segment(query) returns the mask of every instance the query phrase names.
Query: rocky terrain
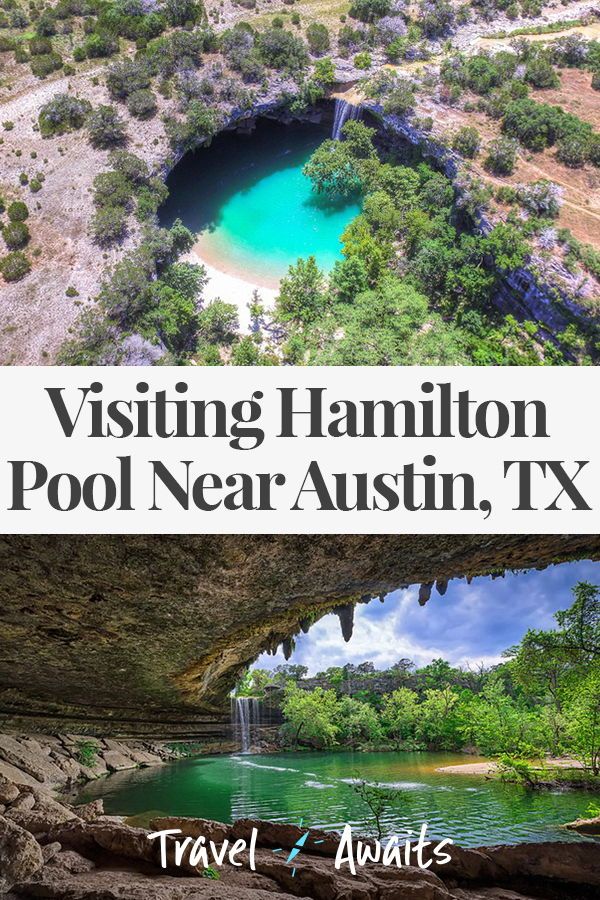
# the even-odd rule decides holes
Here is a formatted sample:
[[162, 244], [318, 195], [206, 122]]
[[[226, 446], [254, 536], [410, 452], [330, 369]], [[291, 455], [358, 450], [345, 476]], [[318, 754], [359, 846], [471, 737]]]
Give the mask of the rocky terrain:
[[[13, 740], [21, 749], [21, 759], [30, 771], [11, 768], [12, 779], [0, 774], [0, 894], [10, 900], [21, 898], [50, 898], [76, 900], [240, 900], [299, 897], [321, 900], [530, 900], [536, 898], [585, 900], [597, 896], [600, 880], [600, 844], [587, 843], [529, 844], [468, 850], [451, 847], [451, 862], [441, 867], [435, 860], [430, 867], [406, 866], [399, 869], [374, 864], [358, 869], [356, 875], [333, 866], [339, 836], [311, 830], [311, 838], [293, 870], [273, 849], [290, 850], [303, 833], [299, 827], [244, 819], [227, 825], [198, 818], [162, 817], [151, 821], [149, 830], [130, 826], [123, 818], [104, 815], [102, 800], [75, 807], [50, 793], [55, 767], [63, 755], [50, 747], [69, 749], [69, 738]], [[241, 855], [242, 867], [228, 863], [218, 869], [192, 865], [187, 855], [176, 866], [172, 838], [167, 839], [167, 869], [161, 868], [159, 842], [147, 840], [150, 830], [175, 829], [195, 840], [201, 835], [217, 844], [250, 839], [253, 827], [258, 829], [255, 873], [249, 870], [247, 855]], [[121, 767], [141, 758], [143, 765], [160, 762], [160, 755], [106, 741], [101, 763]], [[31, 758], [39, 759], [44, 740], [49, 753], [42, 770], [31, 776]], [[4, 753], [7, 739], [3, 736], [0, 751]]]

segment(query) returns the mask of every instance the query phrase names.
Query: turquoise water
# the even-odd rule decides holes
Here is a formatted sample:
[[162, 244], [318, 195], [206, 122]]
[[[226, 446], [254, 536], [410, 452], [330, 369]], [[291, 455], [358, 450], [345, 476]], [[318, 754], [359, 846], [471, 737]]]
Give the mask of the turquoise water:
[[330, 753], [286, 753], [195, 758], [155, 768], [125, 771], [89, 784], [79, 798], [81, 803], [102, 796], [107, 813], [138, 816], [145, 825], [153, 815], [165, 814], [193, 816], [229, 822], [245, 816], [293, 823], [303, 819], [308, 826], [341, 829], [347, 822], [365, 833], [370, 830], [366, 808], [352, 789], [352, 779], [361, 778], [398, 789], [397, 798], [384, 816], [387, 833], [407, 836], [409, 831], [418, 832], [423, 822], [429, 823], [428, 833], [439, 839], [449, 837], [464, 847], [528, 841], [572, 840], [582, 837], [558, 827], [584, 812], [592, 796], [583, 792], [527, 791], [521, 787], [484, 779], [478, 776], [448, 775], [434, 771], [439, 766], [465, 763], [465, 756], [445, 753]]
[[187, 155], [170, 175], [167, 183], [170, 195], [160, 214], [161, 224], [170, 225], [177, 216], [199, 237], [198, 252], [210, 264], [243, 278], [274, 286], [298, 258], [314, 255], [322, 269], [329, 270], [341, 255], [340, 237], [345, 227], [361, 210], [358, 201], [331, 202], [314, 193], [310, 181], [302, 173], [302, 167], [314, 150], [329, 134], [329, 130], [317, 125], [287, 125], [260, 120], [253, 135], [224, 134], [217, 137], [210, 147]]

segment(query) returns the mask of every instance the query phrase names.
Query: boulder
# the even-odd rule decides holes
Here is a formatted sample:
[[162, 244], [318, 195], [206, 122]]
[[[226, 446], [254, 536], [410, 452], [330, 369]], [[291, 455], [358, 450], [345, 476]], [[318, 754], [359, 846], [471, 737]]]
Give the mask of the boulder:
[[5, 805], [10, 804], [18, 798], [19, 794], [19, 789], [16, 784], [1, 776], [0, 777], [0, 804]]
[[70, 809], [81, 819], [85, 822], [94, 822], [100, 817], [104, 815], [104, 805], [102, 799], [97, 799], [86, 804], [74, 807]]
[[24, 811], [33, 809], [35, 805], [35, 798], [32, 793], [28, 793], [22, 792], [11, 804], [11, 810], [15, 810], [19, 809]]
[[76, 781], [82, 776], [82, 768], [80, 763], [74, 758], [65, 756], [54, 751], [51, 755], [52, 760], [56, 765], [64, 774], [66, 781], [71, 782]]
[[147, 751], [133, 748], [128, 748], [128, 754], [135, 763], [141, 766], [147, 767], [160, 765], [164, 762], [160, 757]]
[[30, 742], [21, 743], [16, 737], [0, 733], [0, 758], [11, 765], [17, 767], [40, 783], [61, 784], [65, 782], [65, 776], [61, 769], [48, 758], [39, 748], [39, 744], [35, 743], [39, 750], [33, 750], [25, 744]]
[[13, 783], [18, 786], [23, 785], [40, 787], [40, 782], [17, 767], [1, 759], [0, 760], [0, 777]]
[[31, 877], [42, 868], [43, 860], [41, 847], [30, 833], [5, 817], [0, 817], [0, 859], [2, 864], [0, 872], [0, 894], [8, 891], [14, 883]]
[[600, 835], [600, 816], [584, 819], [578, 819], [565, 825], [565, 828], [576, 831], [583, 834]]
[[45, 865], [52, 861], [61, 850], [62, 848], [60, 842], [53, 842], [42, 847], [42, 852], [43, 860]]
[[107, 750], [102, 754], [109, 771], [119, 771], [127, 769], [135, 768], [137, 764], [128, 756], [117, 750]]
[[15, 808], [14, 804], [6, 812], [6, 817], [36, 835], [42, 834], [57, 826], [72, 820], [80, 821], [72, 811], [52, 798], [51, 796], [40, 790], [24, 787], [19, 799], [25, 796], [31, 797], [31, 801], [27, 808]]
[[96, 871], [79, 875], [71, 875], [54, 866], [48, 866], [34, 879], [19, 884], [14, 896], [18, 898], [45, 898], [49, 900], [107, 900], [293, 900], [298, 897], [298, 893], [273, 892], [262, 888], [255, 889], [236, 883], [228, 883], [206, 879], [183, 879], [163, 875], [150, 879], [142, 874], [118, 870]]
[[87, 873], [96, 868], [95, 863], [73, 850], [66, 850], [60, 852], [52, 859], [52, 868], [59, 868], [71, 874], [77, 875]]
[[[236, 838], [242, 838], [249, 841], [253, 827], [258, 830], [258, 845], [262, 847], [282, 847], [290, 850], [307, 829], [296, 825], [249, 819], [237, 819], [231, 827], [231, 835]], [[335, 832], [328, 832], [315, 829], [311, 829], [311, 854], [330, 856], [335, 856], [339, 846], [340, 836]], [[321, 841], [317, 845], [315, 841]]]
[[[49, 839], [59, 841], [63, 846], [93, 858], [103, 851], [115, 856], [134, 861], [150, 863], [155, 866], [160, 866], [160, 842], [148, 840], [149, 831], [117, 823], [101, 821], [92, 823], [74, 822], [54, 829], [48, 834]], [[188, 865], [184, 862], [175, 869], [180, 874], [184, 872], [198, 874], [199, 870]], [[174, 844], [170, 838], [168, 857], [172, 855], [170, 851]]]
[[[233, 830], [231, 826], [211, 820], [199, 818], [181, 817], [171, 816], [173, 817], [156, 817], [151, 820], [150, 826], [153, 831], [158, 831], [168, 829], [180, 829], [182, 836], [188, 836], [195, 839], [201, 836], [205, 837], [207, 842], [211, 840], [217, 844], [227, 839], [231, 839]], [[235, 837], [242, 837], [239, 833]]]
[[582, 842], [525, 843], [512, 846], [503, 846], [486, 848], [486, 852], [493, 864], [501, 869], [504, 877], [499, 878], [500, 883], [514, 877], [531, 879], [532, 883], [541, 878], [552, 879], [570, 884], [580, 884], [588, 886], [600, 885], [600, 844], [595, 842]]

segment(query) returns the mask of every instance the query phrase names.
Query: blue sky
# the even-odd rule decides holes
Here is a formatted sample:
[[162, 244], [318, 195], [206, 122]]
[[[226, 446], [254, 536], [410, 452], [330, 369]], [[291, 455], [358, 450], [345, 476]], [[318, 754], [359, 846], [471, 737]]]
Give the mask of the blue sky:
[[[475, 578], [469, 586], [464, 579], [451, 581], [443, 598], [434, 590], [426, 607], [419, 607], [417, 600], [418, 586], [389, 594], [383, 604], [376, 600], [356, 607], [354, 633], [350, 642], [345, 643], [341, 635], [339, 620], [335, 615], [328, 615], [312, 626], [308, 635], [297, 636], [295, 650], [289, 662], [308, 666], [311, 674], [331, 666], [372, 661], [377, 669], [386, 668], [402, 657], [412, 658], [419, 666], [441, 656], [456, 665], [493, 664], [500, 661], [504, 649], [518, 642], [528, 628], [552, 628], [554, 611], [570, 606], [572, 587], [581, 579], [600, 585], [600, 562], [581, 561], [492, 580], [488, 577]], [[275, 657], [262, 654], [255, 666], [270, 669], [286, 662], [280, 650]]]

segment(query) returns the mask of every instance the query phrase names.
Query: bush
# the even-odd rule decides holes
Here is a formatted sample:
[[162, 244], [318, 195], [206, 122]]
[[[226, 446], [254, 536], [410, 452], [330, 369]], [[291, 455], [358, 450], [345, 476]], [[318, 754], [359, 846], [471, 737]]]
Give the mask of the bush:
[[37, 77], [42, 78], [63, 67], [63, 62], [62, 57], [57, 53], [51, 53], [33, 57], [30, 61], [30, 66], [32, 73]]
[[556, 184], [546, 180], [539, 180], [532, 183], [520, 186], [518, 190], [518, 198], [523, 207], [533, 214], [539, 216], [555, 218], [559, 213], [562, 202], [563, 190]]
[[42, 106], [38, 119], [41, 135], [45, 137], [62, 134], [69, 131], [80, 128], [84, 123], [86, 116], [91, 108], [91, 104], [87, 101], [65, 94], [59, 94]]
[[400, 79], [396, 85], [389, 93], [384, 103], [384, 112], [388, 114], [404, 116], [413, 108], [415, 101], [415, 89], [413, 84], [405, 80]]
[[31, 268], [29, 261], [23, 252], [12, 252], [0, 259], [0, 271], [4, 278], [8, 282], [14, 282], [18, 281], [28, 274]]
[[364, 51], [354, 56], [354, 66], [359, 69], [364, 70], [371, 68], [372, 62], [371, 56], [368, 52]]
[[135, 117], [141, 119], [147, 119], [152, 117], [156, 111], [157, 107], [156, 97], [152, 91], [148, 89], [142, 89], [132, 92], [127, 99], [127, 107], [130, 114]]
[[322, 55], [328, 51], [330, 47], [330, 41], [328, 29], [321, 23], [312, 22], [306, 30], [306, 35], [308, 44], [311, 51], [314, 55]]
[[112, 168], [130, 182], [134, 184], [143, 184], [149, 178], [149, 170], [146, 162], [134, 154], [124, 150], [116, 150], [111, 152], [109, 159]]
[[112, 64], [108, 71], [106, 82], [109, 93], [113, 99], [124, 99], [130, 94], [148, 88], [150, 84], [150, 77], [147, 64], [143, 61], [126, 59]]
[[472, 159], [476, 157], [479, 152], [481, 144], [481, 140], [479, 132], [474, 126], [463, 126], [455, 134], [452, 141], [452, 146], [455, 151], [465, 158]]
[[488, 145], [486, 158], [484, 162], [485, 168], [490, 172], [497, 175], [509, 175], [513, 173], [516, 164], [517, 152], [517, 143], [513, 140], [501, 137], [494, 140]]
[[23, 222], [27, 219], [29, 214], [28, 209], [25, 203], [21, 201], [14, 201], [9, 206], [7, 211], [8, 217], [11, 222]]
[[125, 142], [127, 136], [125, 123], [119, 116], [116, 109], [111, 106], [101, 105], [90, 113], [86, 125], [91, 143], [95, 148], [105, 149]]
[[591, 85], [594, 90], [600, 91], [600, 69], [592, 73], [592, 78]]
[[11, 222], [2, 228], [2, 233], [5, 243], [9, 250], [18, 250], [23, 248], [28, 242], [30, 238], [29, 230], [26, 224], [20, 220], [15, 222]]
[[91, 232], [94, 239], [99, 245], [107, 245], [121, 239], [125, 235], [126, 227], [127, 211], [123, 206], [112, 205], [98, 208], [93, 217], [91, 225]]
[[270, 28], [259, 35], [257, 42], [257, 48], [264, 63], [273, 69], [296, 71], [305, 67], [308, 62], [308, 56], [306, 48], [301, 39], [289, 32], [282, 29]]
[[527, 64], [525, 75], [525, 80], [535, 87], [545, 89], [556, 88], [560, 86], [560, 80], [558, 75], [549, 61], [543, 57], [537, 56]]
[[589, 155], [591, 139], [591, 135], [587, 130], [581, 129], [575, 129], [566, 134], [558, 141], [556, 157], [567, 166], [571, 168], [579, 168], [584, 165]]
[[366, 23], [371, 23], [384, 16], [388, 16], [393, 6], [391, 0], [352, 0], [350, 8], [350, 15], [354, 18]]
[[105, 58], [110, 56], [117, 52], [119, 48], [118, 41], [111, 35], [107, 34], [93, 33], [84, 41], [83, 49], [86, 56], [91, 59], [98, 58]]
[[94, 178], [94, 203], [98, 206], [106, 206], [115, 205], [125, 207], [130, 203], [133, 195], [133, 189], [131, 183], [122, 173], [116, 171], [102, 172]]
[[41, 37], [34, 37], [28, 41], [29, 52], [31, 56], [52, 54], [53, 50], [52, 41], [47, 38]]

